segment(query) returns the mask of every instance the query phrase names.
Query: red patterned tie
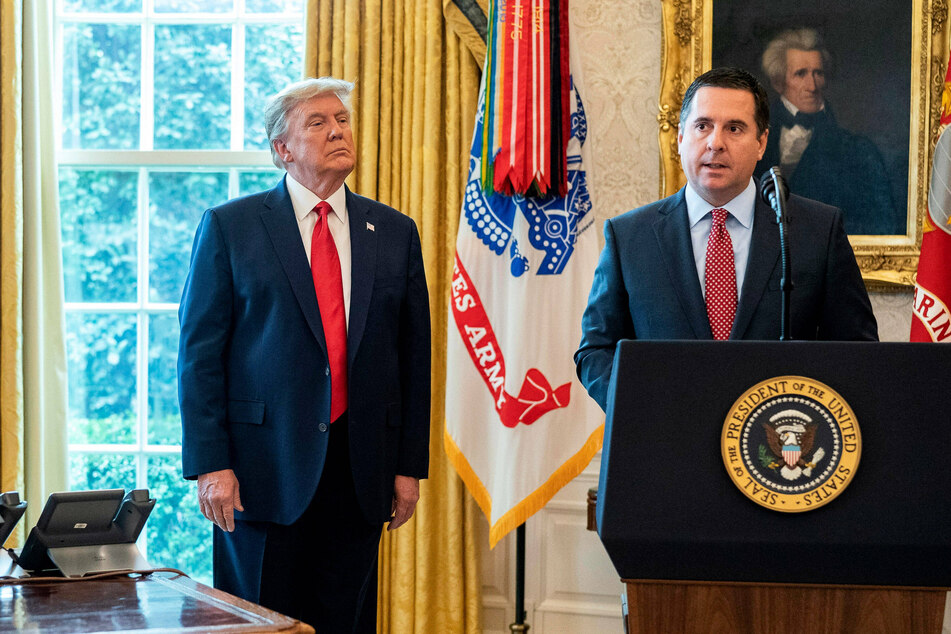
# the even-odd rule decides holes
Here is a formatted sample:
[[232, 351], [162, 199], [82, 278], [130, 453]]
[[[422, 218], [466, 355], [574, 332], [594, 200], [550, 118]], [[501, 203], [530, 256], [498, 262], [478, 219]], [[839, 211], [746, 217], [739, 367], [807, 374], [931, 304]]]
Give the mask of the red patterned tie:
[[333, 237], [327, 225], [329, 215], [333, 210], [327, 202], [320, 202], [313, 210], [319, 215], [312, 235], [311, 254], [311, 267], [328, 353], [331, 383], [331, 422], [335, 421], [347, 408], [348, 398], [347, 373], [347, 341], [346, 318], [340, 262]]
[[728, 213], [724, 208], [712, 209], [713, 222], [707, 245], [705, 271], [705, 295], [708, 317], [715, 340], [728, 340], [735, 316], [737, 301], [736, 272], [731, 238], [725, 226]]

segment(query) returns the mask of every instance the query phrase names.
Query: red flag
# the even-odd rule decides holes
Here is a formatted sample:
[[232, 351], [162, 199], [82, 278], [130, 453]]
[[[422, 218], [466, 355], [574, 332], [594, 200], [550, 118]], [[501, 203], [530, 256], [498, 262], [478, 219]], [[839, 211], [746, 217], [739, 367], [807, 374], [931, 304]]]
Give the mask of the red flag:
[[910, 341], [937, 342], [951, 342], [951, 263], [951, 129], [951, 63], [949, 63], [942, 99], [942, 111], [939, 137], [934, 154], [928, 204], [928, 213], [923, 224], [923, 234], [913, 304], [913, 317], [910, 336]]

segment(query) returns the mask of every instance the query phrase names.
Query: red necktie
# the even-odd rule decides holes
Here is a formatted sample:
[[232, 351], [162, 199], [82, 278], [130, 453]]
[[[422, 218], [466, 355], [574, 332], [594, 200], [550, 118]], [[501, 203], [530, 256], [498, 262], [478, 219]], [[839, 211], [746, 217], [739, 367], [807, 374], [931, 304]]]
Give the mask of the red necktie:
[[705, 295], [708, 317], [715, 340], [728, 339], [735, 317], [737, 302], [736, 273], [731, 238], [724, 224], [729, 213], [724, 208], [712, 209], [713, 222], [707, 245], [705, 271]]
[[312, 234], [311, 255], [311, 269], [327, 347], [331, 384], [331, 422], [335, 421], [347, 408], [348, 398], [347, 375], [347, 337], [346, 318], [340, 262], [334, 241], [328, 226], [328, 214], [332, 212], [331, 206], [326, 202], [320, 202], [313, 210], [319, 215]]

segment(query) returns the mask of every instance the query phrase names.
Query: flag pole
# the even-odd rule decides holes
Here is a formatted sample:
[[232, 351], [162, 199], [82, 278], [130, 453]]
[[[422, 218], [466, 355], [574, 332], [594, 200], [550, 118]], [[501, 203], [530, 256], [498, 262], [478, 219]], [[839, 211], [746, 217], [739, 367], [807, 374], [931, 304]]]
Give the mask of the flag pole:
[[531, 627], [525, 621], [527, 614], [524, 608], [525, 582], [525, 524], [523, 523], [516, 528], [516, 582], [515, 615], [516, 619], [514, 623], [510, 624], [510, 631], [514, 633], [527, 633]]

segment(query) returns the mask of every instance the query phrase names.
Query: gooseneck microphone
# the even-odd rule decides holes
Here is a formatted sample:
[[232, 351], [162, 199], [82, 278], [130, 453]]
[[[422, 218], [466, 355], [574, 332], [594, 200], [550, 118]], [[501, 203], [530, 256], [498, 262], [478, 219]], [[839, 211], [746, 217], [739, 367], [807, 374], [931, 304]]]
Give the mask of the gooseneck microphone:
[[787, 237], [789, 220], [786, 211], [786, 202], [789, 192], [785, 181], [778, 166], [774, 166], [762, 175], [760, 182], [762, 199], [774, 210], [779, 230], [782, 270], [781, 286], [782, 292], [781, 306], [780, 341], [787, 341], [791, 339], [790, 332], [790, 297], [793, 286], [791, 280], [791, 265]]
[[761, 188], [761, 195], [763, 199], [777, 214], [777, 222], [781, 222], [780, 215], [783, 215], [782, 221], [784, 222], [785, 202], [788, 197], [789, 193], [787, 185], [778, 166], [774, 166], [762, 175], [760, 180]]

